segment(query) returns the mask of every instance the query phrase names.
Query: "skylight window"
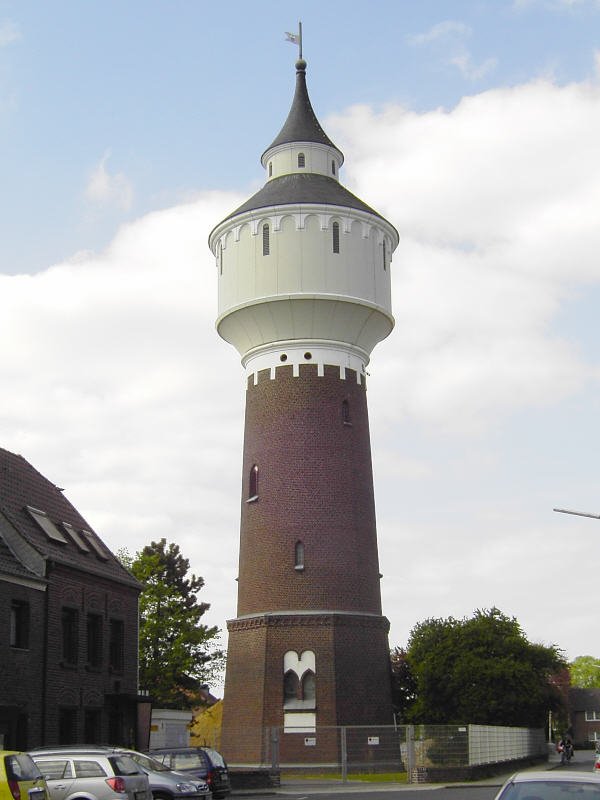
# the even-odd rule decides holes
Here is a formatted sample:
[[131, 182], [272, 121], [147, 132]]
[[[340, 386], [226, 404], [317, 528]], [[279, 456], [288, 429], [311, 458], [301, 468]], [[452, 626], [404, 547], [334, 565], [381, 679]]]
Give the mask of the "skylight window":
[[76, 545], [80, 551], [87, 553], [91, 552], [90, 551], [81, 534], [71, 525], [69, 523], [63, 522], [62, 525], [70, 537]]
[[46, 535], [51, 540], [63, 544], [67, 544], [68, 540], [55, 524], [51, 521], [46, 512], [27, 505], [26, 508], [32, 518]]
[[95, 535], [91, 531], [83, 530], [82, 529], [81, 533], [85, 540], [91, 547], [99, 558], [105, 561], [108, 560], [108, 555]]

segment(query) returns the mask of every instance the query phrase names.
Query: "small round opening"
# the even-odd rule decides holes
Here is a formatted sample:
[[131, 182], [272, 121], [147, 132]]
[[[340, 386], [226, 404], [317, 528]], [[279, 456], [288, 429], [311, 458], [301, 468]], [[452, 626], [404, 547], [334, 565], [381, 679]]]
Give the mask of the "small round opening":
[[285, 353], [280, 355], [280, 361], [285, 362], [287, 359], [287, 355]]
[[312, 358], [312, 354], [309, 352], [305, 352], [304, 357], [306, 360], [310, 360]]

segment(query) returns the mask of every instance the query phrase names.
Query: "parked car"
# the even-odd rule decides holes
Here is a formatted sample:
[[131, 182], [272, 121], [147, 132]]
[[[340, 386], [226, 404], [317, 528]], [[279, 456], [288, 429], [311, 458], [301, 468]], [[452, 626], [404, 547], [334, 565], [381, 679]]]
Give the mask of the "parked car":
[[171, 769], [189, 776], [203, 779], [208, 785], [214, 798], [224, 798], [230, 793], [230, 783], [227, 765], [222, 755], [214, 749], [206, 747], [182, 747], [180, 748], [159, 748], [149, 751], [149, 755]]
[[128, 754], [116, 752], [112, 753], [100, 748], [83, 750], [75, 747], [71, 749], [63, 748], [42, 748], [31, 751], [30, 755], [46, 779], [50, 800], [152, 800], [148, 777]]
[[39, 769], [28, 754], [15, 751], [0, 751], [0, 800], [47, 800], [48, 796], [46, 783]]
[[174, 771], [164, 764], [148, 755], [135, 751], [115, 748], [114, 752], [123, 752], [133, 759], [143, 771], [147, 774], [150, 787], [154, 800], [204, 800], [211, 797], [210, 789], [206, 781], [201, 778], [195, 777]]
[[558, 770], [556, 771], [534, 771], [517, 773], [507, 780], [496, 796], [495, 800], [563, 800], [568, 797], [577, 796], [578, 800], [595, 799], [600, 798], [600, 775], [588, 772], [581, 772]]

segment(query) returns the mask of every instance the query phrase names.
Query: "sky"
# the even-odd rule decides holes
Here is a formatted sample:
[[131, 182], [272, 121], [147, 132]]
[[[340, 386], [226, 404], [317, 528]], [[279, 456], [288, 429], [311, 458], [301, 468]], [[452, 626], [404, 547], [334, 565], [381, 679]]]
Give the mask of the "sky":
[[20, 454], [59, 486], [111, 549], [135, 551], [162, 537], [179, 544], [193, 571], [205, 578], [206, 623], [222, 628], [235, 616], [245, 381], [238, 353], [216, 335], [216, 268], [206, 240], [212, 228], [265, 182], [259, 156], [281, 129], [293, 96], [297, 50], [283, 35], [302, 21], [309, 93], [322, 127], [346, 156], [340, 181], [395, 225], [401, 238], [392, 263], [394, 331], [371, 355], [368, 389], [384, 612], [390, 621], [390, 646], [405, 646], [414, 625], [430, 617], [463, 617], [494, 606], [517, 618], [530, 641], [558, 645], [568, 658], [600, 652], [596, 618], [600, 520], [552, 512], [557, 507], [600, 514], [599, 468], [600, 144], [600, 2], [596, 0], [375, 0], [367, 7], [340, 1], [130, 0], [0, 2], [0, 446]]

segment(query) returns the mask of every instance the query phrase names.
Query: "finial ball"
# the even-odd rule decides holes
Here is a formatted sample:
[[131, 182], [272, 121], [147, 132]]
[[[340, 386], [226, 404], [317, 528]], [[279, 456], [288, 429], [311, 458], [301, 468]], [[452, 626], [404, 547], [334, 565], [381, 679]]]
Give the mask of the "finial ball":
[[296, 62], [295, 66], [297, 71], [305, 71], [306, 69], [307, 63], [303, 58], [299, 58]]

